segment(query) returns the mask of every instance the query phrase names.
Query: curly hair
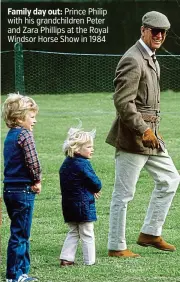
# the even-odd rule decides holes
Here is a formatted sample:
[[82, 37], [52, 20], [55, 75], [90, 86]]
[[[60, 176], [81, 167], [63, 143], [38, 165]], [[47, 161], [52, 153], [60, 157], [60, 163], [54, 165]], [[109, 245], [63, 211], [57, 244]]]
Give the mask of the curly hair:
[[17, 119], [20, 119], [24, 121], [27, 114], [27, 113], [31, 111], [35, 113], [38, 113], [39, 108], [35, 101], [31, 98], [27, 96], [25, 96], [18, 94], [14, 93], [10, 93], [9, 95], [8, 93], [8, 97], [3, 104], [2, 111], [2, 116], [7, 126], [7, 127], [12, 128], [18, 125], [17, 123]]
[[80, 128], [70, 128], [68, 132], [68, 134], [67, 138], [64, 142], [63, 147], [63, 152], [64, 152], [66, 156], [74, 157], [74, 154], [85, 144], [90, 142], [91, 144], [93, 141], [93, 140], [95, 137], [96, 130], [95, 129], [89, 132], [84, 131]]

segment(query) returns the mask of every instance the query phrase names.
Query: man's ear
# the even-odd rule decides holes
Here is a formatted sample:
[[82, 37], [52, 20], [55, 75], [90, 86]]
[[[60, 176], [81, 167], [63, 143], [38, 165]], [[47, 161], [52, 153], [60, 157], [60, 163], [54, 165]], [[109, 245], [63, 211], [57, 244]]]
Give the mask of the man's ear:
[[144, 25], [143, 27], [142, 25], [140, 31], [141, 29], [141, 35], [144, 33], [145, 29]]

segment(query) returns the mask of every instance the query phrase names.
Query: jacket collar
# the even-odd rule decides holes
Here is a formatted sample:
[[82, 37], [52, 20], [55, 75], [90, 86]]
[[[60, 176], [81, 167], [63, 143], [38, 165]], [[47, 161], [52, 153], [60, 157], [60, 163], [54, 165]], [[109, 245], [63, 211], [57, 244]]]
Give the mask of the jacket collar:
[[156, 68], [153, 62], [151, 57], [148, 53], [147, 51], [142, 45], [139, 41], [140, 40], [138, 40], [135, 45], [140, 51], [144, 59], [148, 61], [149, 66], [155, 70], [156, 73]]

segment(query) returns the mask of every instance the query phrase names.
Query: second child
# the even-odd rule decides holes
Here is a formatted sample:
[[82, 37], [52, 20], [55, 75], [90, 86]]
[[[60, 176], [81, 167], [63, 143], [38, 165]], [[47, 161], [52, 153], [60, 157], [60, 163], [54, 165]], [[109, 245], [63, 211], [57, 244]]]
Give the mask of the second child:
[[60, 184], [62, 196], [62, 207], [64, 219], [69, 226], [69, 230], [61, 251], [60, 258], [60, 266], [65, 266], [74, 265], [76, 252], [79, 240], [82, 242], [82, 247], [84, 264], [89, 265], [93, 265], [95, 262], [95, 245], [94, 226], [93, 221], [97, 221], [95, 203], [95, 198], [99, 199], [101, 187], [101, 182], [95, 173], [90, 163], [89, 159], [91, 159], [94, 151], [93, 146], [93, 140], [95, 136], [95, 131], [90, 132], [86, 132], [79, 128], [71, 128], [68, 132], [68, 136], [63, 146], [63, 150], [66, 156], [66, 158], [60, 168], [59, 174], [60, 176]]

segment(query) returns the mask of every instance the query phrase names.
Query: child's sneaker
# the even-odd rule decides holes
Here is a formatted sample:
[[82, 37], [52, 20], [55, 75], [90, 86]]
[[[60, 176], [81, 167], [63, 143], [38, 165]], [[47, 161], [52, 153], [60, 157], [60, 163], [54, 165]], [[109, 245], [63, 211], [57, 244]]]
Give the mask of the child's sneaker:
[[[27, 282], [34, 281], [38, 281], [38, 279], [34, 277], [28, 277], [28, 275], [26, 274], [22, 274], [24, 275], [20, 276], [17, 282]], [[15, 282], [17, 281], [13, 281], [11, 282]]]

